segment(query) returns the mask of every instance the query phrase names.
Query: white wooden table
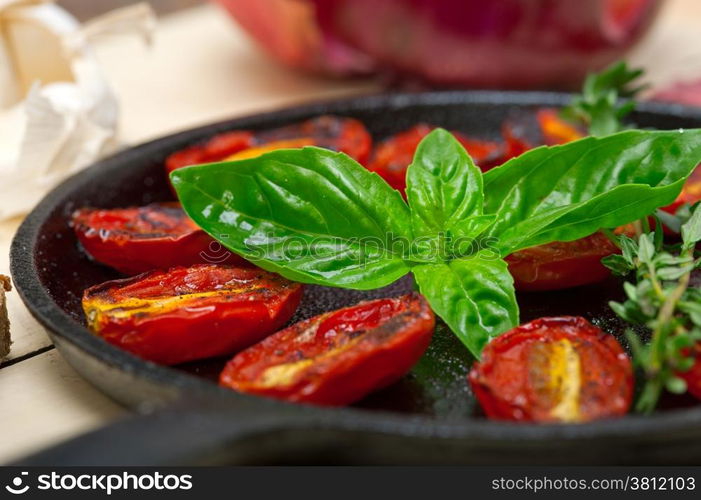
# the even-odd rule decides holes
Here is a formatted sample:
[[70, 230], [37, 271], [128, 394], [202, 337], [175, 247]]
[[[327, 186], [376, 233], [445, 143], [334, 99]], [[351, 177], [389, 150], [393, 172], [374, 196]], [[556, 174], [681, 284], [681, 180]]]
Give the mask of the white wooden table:
[[[121, 139], [128, 143], [135, 143], [207, 122], [312, 100], [379, 90], [376, 82], [359, 80], [348, 82], [316, 78], [285, 69], [266, 58], [224, 14], [214, 6], [207, 5], [168, 16], [160, 21], [154, 47], [147, 51], [134, 39], [117, 39], [100, 42], [96, 50], [122, 103]], [[128, 413], [81, 379], [62, 359], [43, 330], [32, 318], [15, 293], [9, 293], [8, 304], [14, 341], [10, 355], [0, 368], [0, 464], [110, 422]], [[681, 78], [701, 77], [701, 3], [697, 0], [668, 0], [661, 20], [630, 57], [632, 63], [646, 67], [653, 83], [658, 85]], [[9, 275], [8, 246], [21, 219], [0, 223], [0, 273]]]

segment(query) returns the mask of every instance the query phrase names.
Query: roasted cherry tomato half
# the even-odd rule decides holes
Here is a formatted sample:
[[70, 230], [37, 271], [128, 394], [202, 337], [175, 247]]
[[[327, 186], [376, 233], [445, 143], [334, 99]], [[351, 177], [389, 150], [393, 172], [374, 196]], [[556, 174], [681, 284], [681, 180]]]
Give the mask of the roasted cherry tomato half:
[[494, 419], [539, 422], [584, 422], [602, 418], [622, 416], [628, 412], [633, 397], [633, 375], [630, 360], [614, 337], [603, 332], [581, 317], [557, 317], [538, 319], [515, 328], [492, 340], [483, 351], [481, 361], [474, 365], [469, 375], [469, 380], [476, 396], [487, 416]]
[[83, 307], [89, 328], [108, 342], [147, 360], [169, 365], [205, 358], [229, 355], [253, 344], [282, 327], [291, 317], [299, 305], [302, 294], [302, 285], [256, 268], [243, 268], [205, 264], [188, 267], [180, 267], [165, 271], [154, 271], [126, 279], [110, 281], [87, 289], [83, 297]]
[[296, 124], [258, 133], [256, 137], [260, 145], [303, 138], [309, 138], [309, 144], [346, 153], [360, 163], [364, 164], [368, 161], [372, 145], [372, 139], [367, 129], [363, 123], [355, 119], [326, 115]]
[[294, 148], [313, 145], [345, 153], [364, 164], [368, 159], [372, 145], [371, 136], [363, 124], [358, 120], [333, 116], [322, 116], [296, 124], [262, 132], [237, 131], [220, 134], [203, 144], [190, 147], [172, 154], [166, 160], [166, 168], [168, 172], [189, 165], [227, 160], [236, 160], [254, 157], [269, 151], [282, 148]]
[[601, 259], [620, 251], [606, 236], [599, 232], [584, 238], [569, 242], [555, 242], [521, 250], [508, 256], [506, 260], [517, 290], [526, 291], [541, 291], [562, 289], [595, 283], [603, 280], [610, 276], [610, 271], [601, 263]]
[[73, 215], [71, 224], [84, 249], [93, 259], [116, 269], [124, 274], [136, 274], [156, 269], [166, 269], [176, 266], [209, 263], [248, 265], [243, 258], [225, 249], [202, 230], [189, 218], [177, 203], [156, 203], [145, 206], [117, 209], [98, 209], [86, 208], [76, 211]]
[[196, 145], [191, 146], [173, 153], [167, 157], [165, 163], [167, 172], [186, 166], [219, 161], [231, 155], [254, 146], [256, 143], [253, 133], [248, 131], [234, 131], [216, 135], [204, 144]]
[[[413, 159], [414, 154], [421, 140], [435, 128], [426, 124], [418, 124], [410, 129], [392, 136], [379, 144], [376, 148], [368, 168], [379, 175], [391, 186], [404, 194], [406, 186], [406, 172]], [[491, 158], [499, 152], [500, 145], [494, 142], [474, 140], [456, 132], [452, 132], [472, 157], [476, 164]]]
[[416, 293], [397, 298], [374, 300], [314, 317], [284, 329], [236, 355], [226, 366], [220, 377], [220, 384], [238, 391], [297, 402], [305, 402], [323, 405], [345, 405], [355, 402], [373, 391], [395, 382], [408, 372], [422, 355], [430, 343], [435, 323], [434, 315], [424, 298]]

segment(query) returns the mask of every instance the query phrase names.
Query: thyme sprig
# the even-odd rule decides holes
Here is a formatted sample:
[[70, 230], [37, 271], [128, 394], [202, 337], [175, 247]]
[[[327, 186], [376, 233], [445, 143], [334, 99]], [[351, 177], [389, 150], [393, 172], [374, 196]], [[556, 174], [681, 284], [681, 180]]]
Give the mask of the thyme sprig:
[[701, 339], [701, 289], [690, 287], [692, 270], [701, 267], [701, 261], [696, 252], [696, 245], [701, 239], [701, 209], [698, 205], [691, 210], [689, 219], [681, 226], [682, 243], [672, 246], [663, 245], [661, 223], [656, 224], [655, 232], [646, 232], [639, 235], [637, 240], [624, 235], [617, 237], [622, 254], [609, 256], [602, 261], [617, 275], [632, 275], [634, 281], [623, 283], [627, 299], [624, 303], [610, 302], [610, 306], [615, 313], [629, 323], [643, 325], [652, 330], [650, 341], [645, 345], [632, 329], [626, 330], [626, 336], [631, 346], [635, 364], [643, 372], [645, 383], [636, 404], [636, 410], [645, 413], [653, 412], [663, 390], [678, 394], [686, 392], [686, 382], [678, 375], [691, 369], [694, 363], [693, 348]]

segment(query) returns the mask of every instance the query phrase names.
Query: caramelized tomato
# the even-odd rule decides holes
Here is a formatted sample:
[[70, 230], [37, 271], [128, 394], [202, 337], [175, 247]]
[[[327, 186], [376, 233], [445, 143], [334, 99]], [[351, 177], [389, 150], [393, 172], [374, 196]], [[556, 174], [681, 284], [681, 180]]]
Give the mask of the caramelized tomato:
[[482, 353], [482, 360], [474, 365], [469, 375], [469, 381], [484, 411], [489, 418], [505, 420], [543, 422], [584, 422], [602, 418], [623, 416], [628, 412], [633, 397], [633, 375], [630, 360], [614, 337], [603, 332], [581, 317], [540, 318], [515, 328], [492, 340]]
[[110, 281], [87, 289], [83, 297], [83, 307], [89, 328], [108, 342], [147, 360], [169, 365], [211, 357], [229, 355], [253, 344], [283, 326], [291, 317], [297, 308], [302, 297], [302, 285], [256, 268], [242, 268], [214, 265], [198, 265], [190, 267], [180, 267], [165, 271], [154, 271], [126, 279]]
[[556, 242], [525, 249], [509, 255], [506, 259], [517, 290], [526, 291], [540, 291], [561, 289], [590, 284], [601, 281], [609, 276], [610, 272], [600, 261], [604, 257], [620, 251], [606, 236], [599, 232], [584, 238], [569, 242]]
[[284, 329], [236, 355], [226, 366], [220, 377], [220, 384], [238, 391], [298, 402], [305, 402], [323, 405], [346, 405], [356, 401], [373, 391], [393, 383], [407, 373], [428, 347], [435, 325], [434, 315], [424, 298], [415, 293], [398, 298], [374, 300], [314, 317]]
[[93, 259], [116, 269], [124, 274], [136, 274], [155, 269], [166, 269], [176, 266], [209, 262], [247, 265], [246, 260], [224, 249], [192, 221], [177, 203], [155, 203], [146, 206], [117, 209], [98, 209], [86, 208], [78, 210], [73, 214], [71, 224], [80, 242], [85, 250]]
[[175, 169], [191, 165], [219, 161], [231, 155], [254, 146], [256, 143], [255, 138], [252, 132], [244, 131], [234, 131], [216, 135], [204, 144], [191, 146], [171, 154], [166, 158], [165, 165], [168, 173]]
[[364, 165], [369, 158], [372, 145], [372, 138], [363, 123], [355, 119], [327, 115], [305, 121], [297, 124], [257, 133], [256, 136], [259, 144], [263, 145], [275, 142], [293, 140], [300, 138], [309, 138], [310, 144], [345, 153]]
[[166, 169], [168, 173], [175, 169], [190, 165], [227, 160], [250, 158], [275, 149], [286, 148], [294, 148], [313, 145], [345, 153], [364, 164], [368, 159], [372, 145], [371, 136], [363, 124], [355, 119], [330, 116], [322, 116], [296, 124], [262, 132], [236, 131], [219, 134], [203, 144], [192, 146], [172, 154], [166, 160]]

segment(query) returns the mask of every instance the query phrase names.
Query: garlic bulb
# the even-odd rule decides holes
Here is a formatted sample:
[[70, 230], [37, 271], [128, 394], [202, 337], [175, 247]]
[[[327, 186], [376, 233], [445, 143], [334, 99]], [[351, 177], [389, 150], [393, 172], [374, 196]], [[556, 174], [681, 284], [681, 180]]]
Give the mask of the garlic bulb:
[[118, 121], [118, 102], [101, 73], [99, 65], [90, 48], [90, 40], [104, 33], [136, 31], [148, 35], [153, 29], [153, 13], [146, 4], [139, 4], [109, 13], [82, 26], [65, 11], [51, 2], [38, 0], [0, 0], [0, 201], [0, 219], [26, 213], [46, 192], [68, 176], [95, 161], [115, 147]]

